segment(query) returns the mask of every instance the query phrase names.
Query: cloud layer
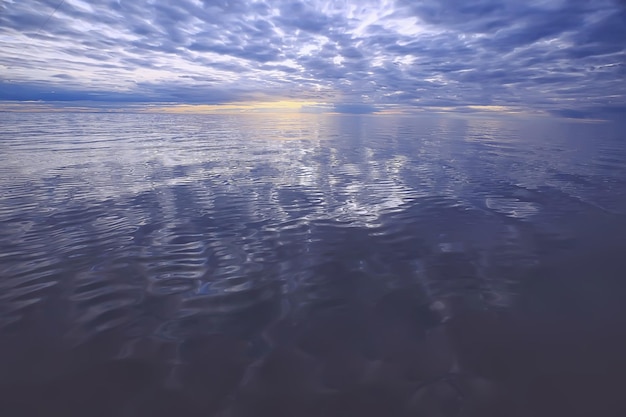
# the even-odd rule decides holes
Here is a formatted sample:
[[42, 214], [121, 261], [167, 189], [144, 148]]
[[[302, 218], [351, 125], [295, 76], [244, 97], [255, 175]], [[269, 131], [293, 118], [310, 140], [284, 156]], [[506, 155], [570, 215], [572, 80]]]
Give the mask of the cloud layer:
[[570, 117], [626, 114], [626, 3], [609, 0], [531, 0], [526, 2], [494, 0], [355, 1], [183, 0], [112, 0], [93, 2], [82, 0], [8, 0], [0, 11], [0, 100], [90, 101], [95, 102], [153, 102], [217, 104], [238, 101], [285, 99], [331, 103], [337, 111], [364, 112], [382, 108], [454, 108], [472, 106], [498, 106], [545, 111]]

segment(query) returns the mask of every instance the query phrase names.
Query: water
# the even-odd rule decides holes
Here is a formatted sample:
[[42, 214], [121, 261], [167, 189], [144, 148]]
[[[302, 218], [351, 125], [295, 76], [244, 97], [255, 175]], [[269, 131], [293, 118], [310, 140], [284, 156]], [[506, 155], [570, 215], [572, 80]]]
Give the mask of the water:
[[[113, 386], [128, 377], [98, 373], [97, 365], [139, 360], [158, 370], [159, 389], [178, 395], [213, 386], [208, 379], [192, 379], [180, 369], [212, 356], [219, 362], [241, 347], [242, 363], [267, 360], [315, 317], [384, 305], [387, 297], [411, 294], [407, 305], [426, 306], [438, 300], [461, 300], [471, 311], [516, 314], [525, 323], [554, 322], [556, 328], [590, 329], [605, 326], [602, 337], [613, 338], [624, 312], [621, 306], [626, 204], [626, 143], [619, 125], [537, 119], [417, 116], [262, 114], [221, 115], [7, 113], [0, 115], [0, 361], [2, 384], [14, 394], [65, 382], [76, 389], [98, 379]], [[231, 400], [247, 376], [233, 369], [219, 375], [233, 375], [232, 389], [207, 406], [185, 397], [173, 399], [211, 414]], [[119, 415], [135, 415], [148, 400], [124, 399], [119, 401]], [[84, 410], [71, 402], [45, 406], [52, 410]], [[30, 416], [37, 413], [18, 401], [10, 405]], [[201, 339], [205, 354], [186, 354]], [[337, 338], [332, 329], [315, 335], [316, 339]], [[270, 338], [268, 332], [289, 322], [289, 326]], [[575, 359], [591, 357], [588, 351]]]

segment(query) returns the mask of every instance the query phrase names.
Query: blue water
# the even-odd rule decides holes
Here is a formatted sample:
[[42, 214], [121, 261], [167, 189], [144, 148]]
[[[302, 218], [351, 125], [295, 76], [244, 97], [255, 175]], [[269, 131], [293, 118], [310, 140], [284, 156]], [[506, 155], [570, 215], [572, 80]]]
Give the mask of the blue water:
[[534, 314], [597, 316], [598, 323], [622, 313], [615, 298], [621, 293], [621, 254], [626, 221], [626, 144], [621, 125], [534, 118], [490, 117], [270, 114], [220, 115], [5, 113], [0, 115], [0, 362], [5, 370], [2, 383], [12, 385], [52, 381], [100, 362], [146, 358], [157, 364], [164, 386], [184, 386], [176, 370], [186, 363], [184, 348], [190, 339], [223, 337], [243, 342], [245, 356], [252, 362], [271, 354], [276, 342], [267, 342], [266, 331], [286, 319], [296, 328], [318, 312], [343, 311], [353, 305], [374, 306], [389, 293], [410, 293], [415, 305], [429, 305], [438, 300], [459, 299], [476, 311], [524, 311]]

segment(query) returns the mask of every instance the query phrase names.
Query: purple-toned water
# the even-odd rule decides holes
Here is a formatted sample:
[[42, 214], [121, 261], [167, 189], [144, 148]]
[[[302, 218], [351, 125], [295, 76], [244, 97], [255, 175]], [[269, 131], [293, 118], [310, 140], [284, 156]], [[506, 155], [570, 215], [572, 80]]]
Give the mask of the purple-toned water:
[[431, 116], [272, 114], [218, 115], [3, 113], [0, 119], [0, 409], [5, 416], [56, 415], [384, 416], [434, 415], [609, 415], [620, 407], [618, 388], [623, 385], [625, 336], [626, 150], [623, 125], [542, 119]]

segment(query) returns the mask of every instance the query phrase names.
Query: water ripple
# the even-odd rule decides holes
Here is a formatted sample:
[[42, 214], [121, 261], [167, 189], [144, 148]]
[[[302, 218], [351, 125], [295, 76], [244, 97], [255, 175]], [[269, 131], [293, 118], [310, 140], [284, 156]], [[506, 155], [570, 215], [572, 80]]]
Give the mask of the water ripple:
[[51, 306], [50, 330], [83, 345], [99, 335], [120, 332], [147, 339], [179, 340], [201, 334], [229, 331], [253, 338], [276, 317], [339, 306], [354, 298], [373, 299], [373, 294], [395, 288], [410, 288], [431, 299], [459, 294], [499, 308], [513, 303], [519, 283], [549, 252], [575, 241], [574, 219], [626, 214], [626, 148], [614, 126], [579, 124], [575, 130], [558, 123], [546, 130], [533, 124], [507, 120], [304, 115], [256, 117], [249, 115], [101, 115], [6, 115], [0, 139], [0, 290], [1, 329], [18, 329], [37, 320], [44, 322]]

